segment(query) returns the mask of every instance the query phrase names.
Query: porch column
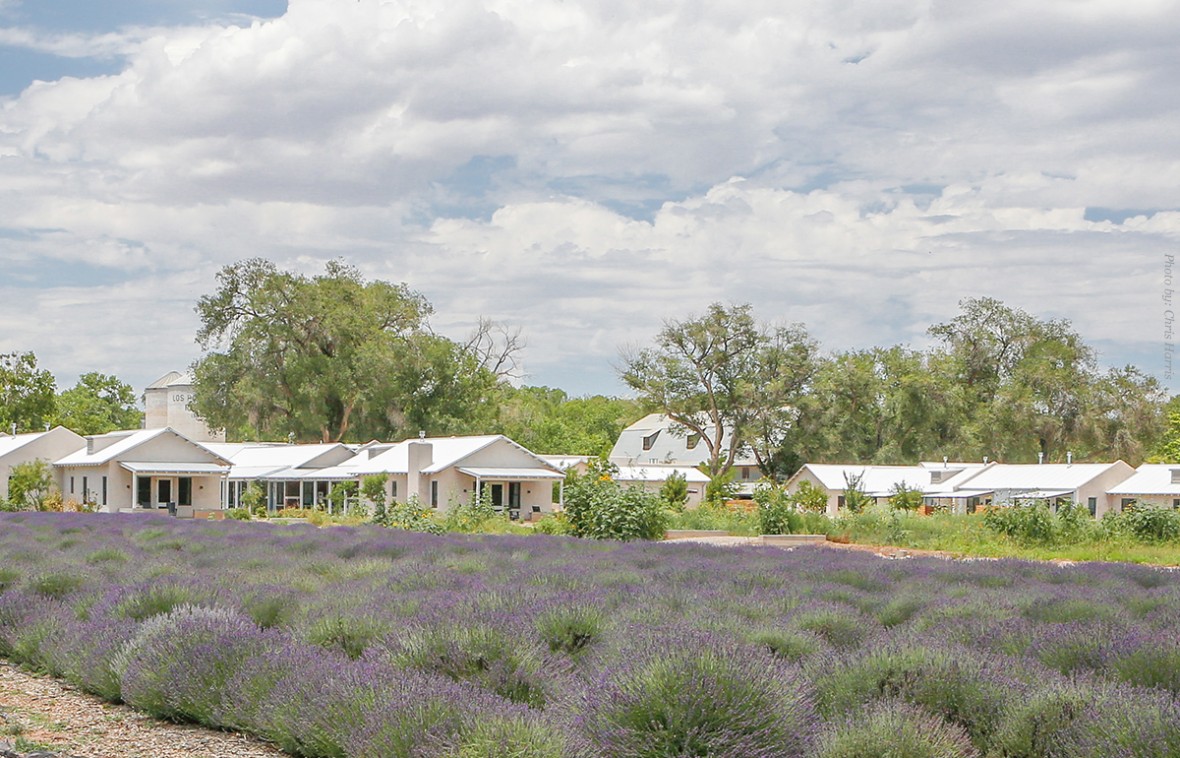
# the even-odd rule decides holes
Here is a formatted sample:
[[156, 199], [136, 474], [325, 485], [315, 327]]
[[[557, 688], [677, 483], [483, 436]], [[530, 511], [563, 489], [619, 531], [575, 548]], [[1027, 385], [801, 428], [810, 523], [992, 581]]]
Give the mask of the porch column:
[[131, 507], [134, 508], [137, 506], [138, 490], [138, 474], [132, 471], [131, 496]]

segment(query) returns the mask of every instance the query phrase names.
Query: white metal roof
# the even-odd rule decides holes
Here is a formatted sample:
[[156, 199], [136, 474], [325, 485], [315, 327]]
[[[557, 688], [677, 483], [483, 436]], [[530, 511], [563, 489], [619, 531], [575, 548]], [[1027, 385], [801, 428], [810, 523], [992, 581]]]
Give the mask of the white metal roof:
[[73, 435], [78, 441], [79, 448], [84, 444], [82, 439], [66, 428], [58, 426], [46, 431], [41, 432], [23, 433], [15, 435], [0, 435], [0, 459], [32, 443], [51, 435]]
[[674, 474], [681, 474], [688, 483], [706, 483], [710, 482], [710, 477], [696, 468], [687, 466], [648, 465], [650, 466], [618, 466], [618, 474], [614, 477], [617, 481], [628, 482], [664, 482]]
[[1118, 465], [1115, 463], [1036, 464], [1000, 464], [990, 465], [960, 485], [958, 490], [983, 491], [1012, 490], [1074, 491]]
[[537, 469], [544, 471], [550, 471], [561, 476], [557, 468], [503, 435], [478, 435], [480, 436], [416, 438], [397, 443], [385, 450], [371, 456], [369, 450], [361, 450], [353, 458], [324, 470], [319, 475], [309, 475], [304, 478], [334, 478], [347, 479], [376, 474], [409, 474], [409, 446], [413, 443], [429, 443], [431, 447], [431, 463], [420, 472], [431, 475], [455, 466], [476, 453], [499, 441], [512, 445], [538, 464]]
[[[229, 460], [232, 466], [228, 476], [232, 479], [286, 479], [301, 478], [303, 469], [316, 470], [316, 462], [335, 453], [352, 455], [354, 451], [342, 443], [322, 443], [300, 444], [247, 442], [249, 443], [204, 443], [204, 446]], [[289, 475], [281, 475], [292, 469], [297, 470]]]
[[827, 490], [844, 490], [852, 478], [860, 478], [859, 488], [866, 494], [875, 497], [885, 497], [891, 495], [896, 484], [902, 484], [909, 489], [927, 491], [931, 485], [931, 477], [929, 471], [919, 466], [891, 466], [828, 464], [806, 464], [804, 469], [809, 470]]
[[220, 455], [201, 444], [193, 441], [170, 428], [118, 431], [102, 435], [93, 435], [94, 440], [110, 443], [93, 453], [87, 453], [88, 447], [84, 447], [55, 462], [57, 466], [98, 466], [122, 457], [131, 451], [161, 436], [172, 435], [191, 445], [196, 451], [220, 463], [230, 463]]
[[220, 465], [212, 463], [158, 462], [120, 462], [121, 466], [131, 472], [138, 475], [146, 474], [157, 475], [163, 474], [172, 475], [197, 474], [218, 475], [229, 472], [229, 466]]
[[[612, 462], [618, 465], [678, 464], [685, 465], [698, 465], [709, 460], [709, 448], [703, 440], [698, 440], [690, 450], [689, 444], [692, 433], [677, 422], [661, 414], [654, 413], [648, 415], [624, 429], [612, 449], [609, 457]], [[756, 465], [752, 459], [742, 457], [735, 461], [735, 465], [742, 466]], [[712, 434], [715, 428], [711, 425], [704, 425], [704, 432]], [[723, 445], [727, 444], [728, 435], [721, 440]]]
[[457, 471], [480, 479], [493, 480], [545, 480], [550, 479], [555, 480], [564, 479], [564, 474], [547, 468], [470, 467], [459, 466]]
[[188, 386], [194, 383], [193, 376], [189, 373], [185, 373], [174, 371], [169, 372], [150, 384], [144, 389], [157, 389], [175, 386]]
[[1136, 495], [1164, 495], [1174, 497], [1180, 497], [1180, 483], [1172, 483], [1172, 471], [1180, 471], [1180, 464], [1142, 464], [1132, 476], [1107, 491], [1113, 495], [1129, 496]]

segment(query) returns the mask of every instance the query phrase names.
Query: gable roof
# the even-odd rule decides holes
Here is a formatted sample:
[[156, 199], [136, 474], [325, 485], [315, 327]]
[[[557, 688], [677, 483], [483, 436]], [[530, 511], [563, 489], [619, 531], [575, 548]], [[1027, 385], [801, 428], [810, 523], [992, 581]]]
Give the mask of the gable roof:
[[903, 484], [910, 489], [926, 491], [931, 487], [931, 476], [929, 471], [919, 466], [887, 466], [852, 464], [808, 464], [803, 467], [791, 478], [792, 482], [806, 470], [811, 472], [825, 488], [833, 491], [846, 489], [849, 479], [860, 477], [860, 490], [873, 497], [884, 497], [891, 494], [895, 485]]
[[[697, 440], [693, 447], [689, 447], [690, 438], [696, 436], [679, 423], [662, 414], [652, 412], [623, 430], [610, 453], [609, 460], [618, 465], [635, 465], [668, 464], [697, 465], [709, 461], [709, 449], [703, 440]], [[735, 461], [735, 465], [754, 465], [754, 460], [739, 456]], [[712, 433], [715, 428], [711, 424], [703, 427], [706, 434]], [[722, 439], [722, 445], [728, 444], [728, 433]]]
[[125, 455], [157, 438], [170, 435], [180, 439], [221, 464], [230, 465], [230, 461], [206, 447], [169, 428], [109, 432], [103, 435], [93, 435], [87, 438], [106, 443], [102, 448], [91, 452], [85, 447], [54, 462], [55, 466], [95, 466], [102, 465]]
[[1056, 492], [1076, 490], [1120, 464], [1127, 466], [1120, 461], [1112, 463], [1033, 464], [998, 464], [990, 465], [962, 484], [957, 489], [973, 491], [984, 491], [1007, 490]]
[[[207, 448], [230, 461], [231, 467], [229, 475], [231, 479], [253, 479], [269, 477], [284, 477], [284, 473], [291, 469], [306, 469], [317, 470], [315, 462], [336, 452], [352, 452], [351, 448], [341, 443], [324, 443], [302, 444], [252, 442], [248, 443], [202, 443]], [[295, 478], [293, 474], [287, 478]]]
[[1172, 471], [1180, 471], [1180, 464], [1142, 464], [1133, 475], [1124, 481], [1108, 490], [1109, 494], [1125, 496], [1138, 495], [1165, 495], [1175, 497], [1180, 497], [1180, 483], [1172, 483]]
[[[359, 452], [355, 457], [336, 466], [323, 470], [323, 478], [352, 478], [374, 474], [409, 474], [409, 451], [411, 443], [430, 443], [432, 450], [432, 462], [419, 473], [434, 474], [455, 466], [476, 453], [498, 442], [502, 441], [514, 447], [536, 462], [542, 471], [561, 473], [559, 469], [504, 435], [480, 435], [478, 436], [417, 438], [401, 441], [384, 450], [377, 447], [373, 448], [375, 454], [370, 457], [367, 450]], [[512, 470], [521, 470], [520, 466], [513, 466]]]
[[60, 426], [56, 426], [49, 430], [40, 432], [25, 433], [14, 435], [0, 435], [0, 460], [13, 453], [33, 443], [51, 436], [71, 436], [77, 439], [79, 448], [85, 443], [81, 437], [67, 428]]
[[707, 483], [711, 480], [709, 476], [698, 469], [690, 466], [650, 465], [641, 465], [631, 466], [617, 465], [618, 472], [613, 478], [618, 481], [625, 482], [664, 482], [674, 474], [681, 474], [687, 483]]

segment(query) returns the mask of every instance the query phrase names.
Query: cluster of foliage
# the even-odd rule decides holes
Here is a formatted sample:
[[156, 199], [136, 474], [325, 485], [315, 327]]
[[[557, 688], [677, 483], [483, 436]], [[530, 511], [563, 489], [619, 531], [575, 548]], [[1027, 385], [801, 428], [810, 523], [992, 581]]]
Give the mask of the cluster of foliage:
[[218, 273], [218, 291], [199, 299], [197, 310], [201, 323], [196, 339], [208, 353], [194, 365], [195, 388], [194, 410], [216, 428], [224, 428], [233, 439], [286, 438], [290, 433], [299, 441], [330, 441], [404, 438], [422, 429], [435, 434], [455, 434], [488, 427], [503, 371], [511, 371], [517, 342], [496, 343], [496, 332], [483, 320], [472, 339], [462, 344], [431, 332], [428, 321], [433, 309], [423, 296], [402, 284], [365, 280], [356, 269], [337, 261], [329, 263], [323, 275], [311, 277], [280, 270], [267, 260], [253, 259], [226, 266]]
[[1109, 512], [1099, 521], [1092, 519], [1084, 507], [1076, 504], [1063, 504], [1054, 511], [1043, 501], [1019, 502], [1010, 506], [990, 508], [984, 515], [984, 523], [993, 531], [1027, 545], [1059, 545], [1101, 540], [1125, 538], [1147, 543], [1180, 542], [1180, 511], [1152, 506], [1128, 507], [1119, 512]]
[[[928, 329], [936, 344], [925, 352], [897, 346], [821, 354], [802, 326], [778, 327], [757, 322], [749, 306], [711, 305], [703, 316], [666, 322], [653, 347], [624, 355], [621, 376], [647, 406], [668, 415], [688, 434], [699, 435], [710, 455], [706, 466], [712, 475], [726, 472], [739, 454], [752, 454], [766, 476], [776, 479], [792, 474], [805, 461], [905, 463], [947, 455], [962, 460], [1035, 461], [1041, 452], [1047, 461], [1064, 460], [1069, 451], [1078, 459], [1124, 460], [1136, 465], [1157, 451], [1167, 460], [1180, 460], [1180, 400], [1165, 408], [1165, 395], [1157, 380], [1132, 367], [1099, 370], [1095, 352], [1065, 320], [1044, 320], [990, 298], [962, 300], [960, 315]], [[1165, 437], [1167, 410], [1174, 411], [1174, 425]]]
[[303, 757], [512, 755], [521, 758], [663, 755], [766, 756], [1006, 756], [1091, 758], [1180, 754], [1180, 575], [1152, 568], [1113, 564], [1064, 566], [1021, 562], [884, 561], [869, 554], [803, 547], [794, 550], [576, 541], [558, 537], [437, 536], [366, 527], [318, 530], [305, 526], [45, 514], [0, 514], [0, 655], [163, 718], [253, 732]]
[[571, 471], [566, 478], [564, 512], [570, 534], [577, 537], [613, 540], [655, 540], [663, 537], [667, 525], [667, 505], [659, 496], [645, 491], [639, 487], [623, 487], [612, 477], [616, 471], [612, 465], [594, 461], [586, 475]]
[[505, 384], [501, 388], [496, 421], [485, 430], [503, 434], [536, 453], [597, 456], [607, 455], [625, 427], [644, 416], [637, 401], [603, 396], [570, 397], [560, 389], [527, 386], [516, 388]]
[[49, 426], [62, 425], [82, 435], [101, 434], [120, 429], [137, 429], [143, 416], [138, 409], [135, 394], [131, 387], [114, 376], [94, 372], [82, 373], [75, 386], [58, 393], [55, 379], [50, 371], [38, 367], [36, 356], [31, 352], [0, 353], [0, 432], [9, 432], [15, 427], [18, 432], [40, 431]]

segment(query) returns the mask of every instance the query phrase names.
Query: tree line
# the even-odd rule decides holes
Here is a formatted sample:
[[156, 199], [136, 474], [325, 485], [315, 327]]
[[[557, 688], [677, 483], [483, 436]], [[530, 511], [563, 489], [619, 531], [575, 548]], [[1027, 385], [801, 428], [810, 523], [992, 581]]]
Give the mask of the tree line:
[[1043, 320], [989, 297], [962, 300], [958, 316], [928, 328], [935, 344], [923, 351], [900, 345], [824, 353], [802, 324], [779, 326], [758, 322], [749, 305], [712, 304], [703, 315], [665, 322], [653, 346], [625, 353], [621, 375], [647, 408], [663, 412], [678, 423], [678, 433], [696, 435], [709, 451], [708, 469], [713, 475], [724, 474], [738, 455], [751, 454], [766, 474], [779, 478], [789, 475], [806, 462], [898, 464], [941, 459], [1022, 462], [1123, 459], [1134, 466], [1159, 451], [1169, 437], [1167, 396], [1156, 379], [1131, 366], [1101, 369], [1095, 352], [1065, 320]]
[[39, 366], [34, 353], [18, 351], [0, 354], [0, 433], [40, 431], [52, 426], [62, 425], [81, 434], [102, 434], [114, 430], [139, 428], [142, 418], [135, 393], [129, 385], [114, 376], [96, 372], [83, 373], [74, 386], [59, 392], [53, 374]]
[[[675, 420], [677, 433], [696, 436], [708, 453], [707, 472], [722, 476], [739, 457], [753, 457], [766, 474], [782, 479], [805, 462], [911, 463], [924, 458], [1024, 462], [1120, 458], [1134, 465], [1153, 456], [1180, 456], [1180, 400], [1169, 401], [1159, 383], [1133, 366], [1101, 369], [1095, 352], [1065, 320], [1045, 320], [991, 298], [964, 299], [955, 318], [930, 326], [931, 347], [921, 350], [902, 345], [824, 353], [803, 324], [773, 324], [757, 319], [750, 304], [711, 304], [703, 314], [668, 320], [650, 346], [623, 352], [618, 373], [636, 397], [570, 397], [560, 389], [514, 385], [525, 345], [518, 328], [481, 318], [465, 340], [453, 340], [431, 330], [432, 305], [405, 284], [366, 280], [354, 267], [335, 260], [314, 276], [281, 270], [268, 261], [252, 258], [221, 269], [215, 291], [199, 299], [197, 341], [205, 353], [192, 367], [195, 380], [194, 410], [231, 440], [364, 441], [430, 435], [502, 433], [539, 453], [605, 455], [626, 425], [655, 410]], [[58, 393], [51, 373], [38, 367], [32, 353], [0, 354], [0, 423], [27, 431], [58, 422], [86, 435], [139, 426], [140, 416], [132, 388], [112, 375], [85, 373], [74, 388]]]

